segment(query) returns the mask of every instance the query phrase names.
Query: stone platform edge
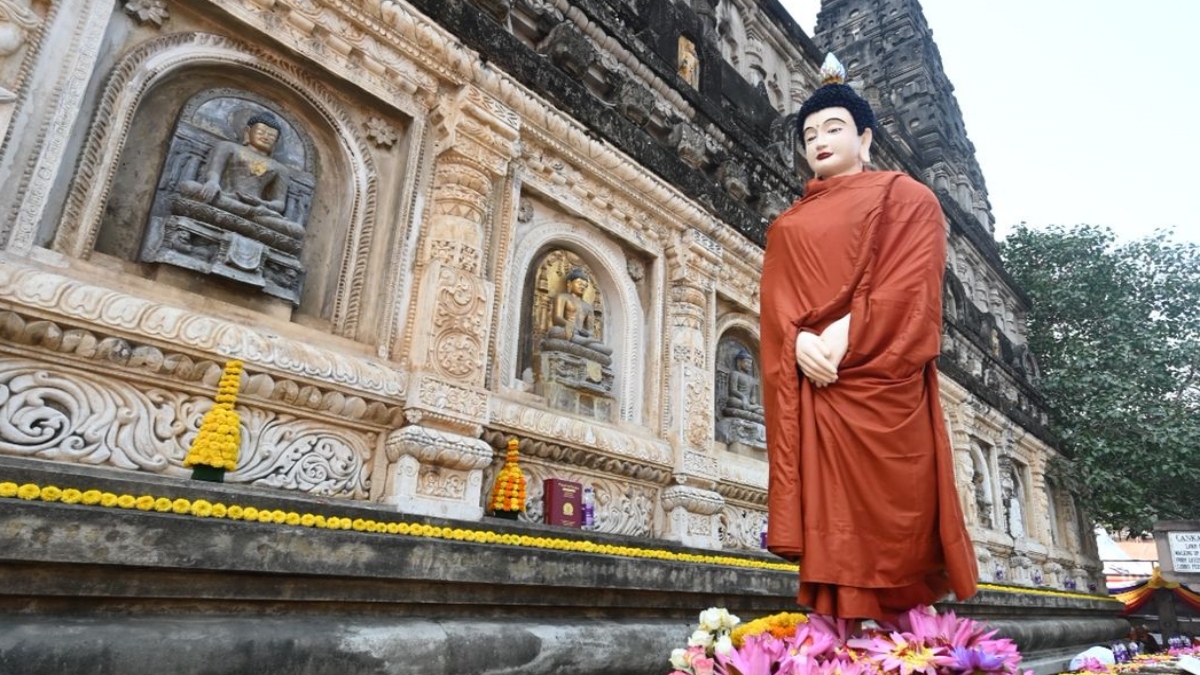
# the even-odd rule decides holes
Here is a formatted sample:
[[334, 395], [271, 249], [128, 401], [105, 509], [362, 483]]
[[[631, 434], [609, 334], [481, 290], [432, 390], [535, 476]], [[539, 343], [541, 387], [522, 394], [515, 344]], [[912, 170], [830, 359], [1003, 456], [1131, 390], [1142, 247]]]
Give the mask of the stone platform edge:
[[[768, 555], [733, 555], [626, 537], [492, 519], [472, 523], [408, 516], [386, 507], [318, 499], [252, 487], [188, 482], [164, 477], [0, 457], [0, 484], [39, 487], [37, 498], [0, 497], [0, 528], [6, 544], [0, 549], [0, 596], [12, 611], [0, 620], [0, 671], [21, 661], [17, 672], [62, 672], [63, 663], [84, 666], [102, 654], [115, 660], [109, 672], [184, 672], [198, 645], [231, 644], [243, 656], [221, 665], [207, 664], [204, 673], [275, 672], [273, 664], [293, 657], [317, 665], [292, 672], [340, 672], [336, 664], [365, 658], [363, 673], [551, 673], [578, 657], [576, 672], [651, 673], [670, 648], [683, 645], [701, 608], [723, 606], [747, 619], [794, 608], [796, 568]], [[989, 622], [1019, 643], [1030, 662], [1053, 656], [1038, 672], [1054, 671], [1076, 646], [1104, 642], [1128, 630], [1116, 602], [1088, 594], [984, 585], [976, 599], [943, 607]], [[147, 510], [81, 503], [87, 489], [138, 500]], [[240, 505], [242, 520], [194, 516], [197, 505]], [[188, 649], [169, 650], [146, 662], [137, 645], [175, 642], [188, 635]], [[463, 639], [498, 657], [472, 661], [457, 647]], [[337, 519], [338, 529], [302, 525], [306, 515]], [[612, 654], [616, 644], [635, 645], [642, 657]], [[408, 535], [387, 530], [407, 523]], [[67, 634], [79, 635], [77, 644], [62, 641]]]

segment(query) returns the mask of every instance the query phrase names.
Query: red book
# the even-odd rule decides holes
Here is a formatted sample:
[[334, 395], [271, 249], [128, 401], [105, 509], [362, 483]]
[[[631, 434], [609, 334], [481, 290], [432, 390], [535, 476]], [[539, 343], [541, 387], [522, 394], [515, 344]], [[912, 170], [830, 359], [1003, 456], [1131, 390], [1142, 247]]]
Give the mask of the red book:
[[545, 522], [549, 524], [578, 528], [582, 525], [582, 487], [580, 483], [558, 478], [548, 478], [543, 481], [544, 495], [544, 506]]

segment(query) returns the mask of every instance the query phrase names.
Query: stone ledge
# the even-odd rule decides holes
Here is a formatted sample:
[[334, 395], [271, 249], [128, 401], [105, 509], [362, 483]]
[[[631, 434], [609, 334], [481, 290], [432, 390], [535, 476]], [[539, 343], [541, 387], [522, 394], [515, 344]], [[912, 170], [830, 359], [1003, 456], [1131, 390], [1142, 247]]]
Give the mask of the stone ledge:
[[670, 649], [682, 645], [691, 629], [690, 622], [577, 620], [568, 625], [527, 620], [434, 620], [417, 618], [265, 617], [213, 616], [58, 618], [0, 617], [0, 670], [26, 675], [102, 672], [111, 675], [144, 675], [148, 673], [202, 673], [206, 675], [244, 675], [248, 673], [302, 673], [306, 675], [476, 675], [588, 673], [611, 675], [643, 675], [667, 673]]
[[[8, 536], [0, 557], [1, 595], [10, 611], [0, 618], [0, 671], [30, 673], [93, 672], [92, 664], [105, 662], [108, 673], [191, 672], [203, 661], [206, 675], [253, 672], [356, 673], [600, 673], [664, 673], [665, 655], [685, 641], [699, 609], [721, 605], [748, 619], [793, 607], [796, 580], [794, 572], [339, 530], [332, 530], [0, 498], [0, 530]], [[260, 488], [194, 483], [103, 469], [0, 457], [0, 480], [217, 501], [347, 517], [412, 522], [706, 555], [712, 552], [642, 539], [491, 520], [474, 523], [408, 516], [380, 506], [307, 498]], [[1109, 640], [1128, 630], [1117, 603], [1099, 598], [986, 589], [972, 601], [945, 605], [961, 615], [984, 619], [1017, 641], [1040, 673], [1057, 672], [1075, 647]], [[730, 556], [747, 561], [773, 561], [769, 556]]]

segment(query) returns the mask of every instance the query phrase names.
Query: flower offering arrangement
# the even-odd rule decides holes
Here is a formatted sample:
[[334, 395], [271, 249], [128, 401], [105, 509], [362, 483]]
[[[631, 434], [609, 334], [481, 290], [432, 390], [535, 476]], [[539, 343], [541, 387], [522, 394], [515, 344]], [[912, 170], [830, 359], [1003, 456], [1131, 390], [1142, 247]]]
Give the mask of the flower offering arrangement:
[[240, 418], [235, 408], [243, 366], [241, 360], [232, 360], [226, 363], [218, 388], [213, 408], [203, 416], [199, 431], [192, 444], [184, 461], [184, 467], [193, 467], [193, 479], [222, 482], [225, 471], [234, 469], [238, 459], [240, 444]]
[[723, 609], [711, 608], [701, 613], [699, 626], [689, 639], [687, 647], [674, 650], [670, 657], [671, 675], [1027, 675], [1020, 671], [1021, 655], [1012, 640], [999, 638], [982, 623], [957, 617], [953, 612], [938, 614], [932, 607], [920, 606], [903, 615], [893, 624], [868, 624], [856, 633], [849, 621], [812, 614], [782, 613], [743, 623]]
[[495, 516], [514, 518], [521, 512], [525, 511], [526, 491], [526, 480], [519, 466], [518, 438], [511, 438], [508, 443], [505, 463], [498, 474], [494, 483], [489, 504], [490, 509]]

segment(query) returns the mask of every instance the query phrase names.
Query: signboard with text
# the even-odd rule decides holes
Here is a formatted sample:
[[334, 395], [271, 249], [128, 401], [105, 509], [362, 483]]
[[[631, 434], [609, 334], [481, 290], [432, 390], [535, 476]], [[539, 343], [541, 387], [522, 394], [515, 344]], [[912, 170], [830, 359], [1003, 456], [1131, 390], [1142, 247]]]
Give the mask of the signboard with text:
[[1200, 573], [1200, 532], [1167, 532], [1171, 562], [1171, 566], [1175, 572], [1184, 573]]

